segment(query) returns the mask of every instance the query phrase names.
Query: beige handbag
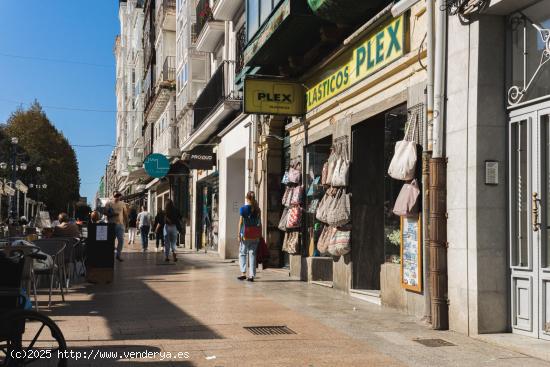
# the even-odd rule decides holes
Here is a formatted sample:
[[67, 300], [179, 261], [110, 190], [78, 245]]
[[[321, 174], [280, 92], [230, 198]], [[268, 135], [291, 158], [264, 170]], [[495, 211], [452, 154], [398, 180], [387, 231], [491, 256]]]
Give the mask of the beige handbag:
[[336, 229], [336, 227], [330, 238], [328, 249], [329, 254], [333, 256], [342, 256], [348, 254], [351, 250], [351, 229]]
[[388, 173], [394, 179], [406, 181], [412, 180], [415, 176], [417, 157], [417, 151], [416, 147], [417, 145], [413, 138], [409, 136], [411, 125], [413, 125], [413, 130], [412, 135], [415, 136], [418, 123], [415, 121], [410, 121], [405, 132], [404, 140], [398, 141], [395, 146], [394, 155], [389, 166]]
[[343, 226], [351, 221], [351, 213], [350, 194], [345, 193], [343, 189], [338, 191], [338, 194], [336, 195], [327, 217], [328, 224], [334, 226]]
[[326, 254], [328, 253], [328, 249], [332, 237], [336, 231], [335, 227], [328, 226], [324, 226], [323, 230], [318, 240], [317, 247], [317, 248], [321, 254]]
[[334, 149], [335, 148], [333, 148], [327, 162], [327, 167], [326, 180], [324, 184], [330, 186], [332, 183], [332, 178], [337, 158], [337, 155]]
[[393, 214], [400, 216], [413, 216], [418, 214], [418, 198], [420, 193], [420, 189], [415, 179], [409, 183], [405, 183], [402, 188], [395, 203], [393, 210]]
[[331, 182], [332, 186], [339, 187], [344, 187], [348, 186], [348, 178], [350, 163], [348, 158], [347, 147], [345, 144], [340, 144], [338, 150], [338, 157], [335, 164], [334, 169], [332, 176]]
[[299, 232], [295, 231], [293, 232], [288, 232], [286, 233], [284, 242], [283, 247], [283, 251], [284, 251], [290, 254], [298, 254], [299, 252]]

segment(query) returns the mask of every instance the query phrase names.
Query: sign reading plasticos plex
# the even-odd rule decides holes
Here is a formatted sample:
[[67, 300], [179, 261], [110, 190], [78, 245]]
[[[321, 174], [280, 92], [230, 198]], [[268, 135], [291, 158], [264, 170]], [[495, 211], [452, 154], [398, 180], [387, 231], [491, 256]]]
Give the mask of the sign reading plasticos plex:
[[345, 53], [342, 57], [338, 58], [336, 62], [328, 75], [325, 73], [320, 81], [315, 81], [313, 86], [306, 91], [306, 110], [309, 111], [331, 98], [337, 95], [363, 79], [391, 63], [401, 57], [405, 51], [405, 20], [404, 15], [391, 20], [366, 37], [349, 52]]

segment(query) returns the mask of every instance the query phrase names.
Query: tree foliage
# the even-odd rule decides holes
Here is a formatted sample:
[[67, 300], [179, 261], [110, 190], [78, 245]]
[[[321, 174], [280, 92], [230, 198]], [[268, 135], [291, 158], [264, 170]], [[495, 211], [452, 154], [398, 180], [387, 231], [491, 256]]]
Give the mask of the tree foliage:
[[[75, 152], [65, 137], [52, 125], [39, 103], [35, 101], [27, 110], [20, 108], [11, 114], [5, 126], [2, 126], [0, 138], [2, 142], [0, 146], [2, 160], [6, 161], [9, 156], [10, 137], [15, 137], [19, 138], [18, 151], [19, 155], [18, 162], [27, 162], [28, 166], [27, 172], [18, 172], [19, 179], [26, 184], [47, 184], [47, 188], [39, 191], [30, 188], [29, 196], [35, 198], [39, 195], [40, 201], [44, 202], [50, 212], [55, 213], [67, 210], [68, 204], [78, 200], [80, 183], [77, 158]], [[37, 165], [42, 168], [41, 174], [36, 172]]]

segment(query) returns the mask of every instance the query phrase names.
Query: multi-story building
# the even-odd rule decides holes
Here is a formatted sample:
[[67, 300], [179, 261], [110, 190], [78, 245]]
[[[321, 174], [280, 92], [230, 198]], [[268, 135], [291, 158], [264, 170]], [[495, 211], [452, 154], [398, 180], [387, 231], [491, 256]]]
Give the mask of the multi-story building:
[[140, 168], [143, 160], [143, 137], [141, 132], [143, 124], [143, 96], [141, 90], [143, 75], [143, 23], [144, 19], [143, 8], [143, 0], [127, 0], [119, 2], [119, 11], [120, 33], [115, 42], [116, 74], [117, 120], [116, 126], [117, 188], [126, 195], [135, 193], [137, 181], [130, 176], [131, 172]]

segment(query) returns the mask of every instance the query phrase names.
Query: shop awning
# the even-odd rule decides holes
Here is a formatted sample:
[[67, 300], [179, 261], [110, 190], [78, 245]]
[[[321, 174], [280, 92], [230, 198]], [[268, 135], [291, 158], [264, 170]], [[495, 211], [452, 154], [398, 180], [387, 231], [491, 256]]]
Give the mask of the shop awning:
[[132, 182], [142, 180], [149, 179], [150, 177], [145, 171], [144, 167], [140, 167], [130, 172], [128, 176], [127, 177], [127, 182]]
[[215, 171], [210, 174], [198, 180], [197, 183], [200, 184], [211, 186], [215, 188], [219, 186], [219, 171]]

